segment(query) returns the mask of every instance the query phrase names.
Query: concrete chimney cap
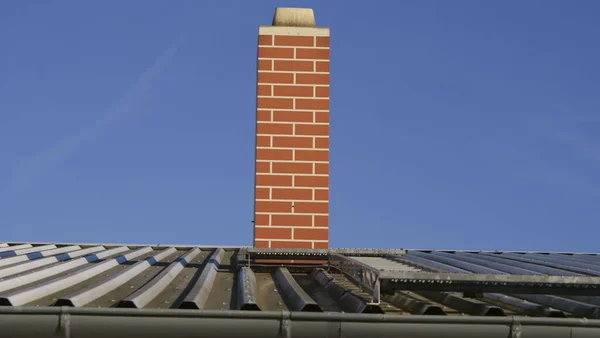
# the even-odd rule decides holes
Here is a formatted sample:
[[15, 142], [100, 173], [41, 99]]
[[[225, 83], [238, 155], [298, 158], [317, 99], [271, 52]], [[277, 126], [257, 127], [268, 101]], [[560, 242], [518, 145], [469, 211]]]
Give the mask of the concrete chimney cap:
[[276, 8], [275, 11], [272, 25], [275, 26], [298, 27], [316, 27], [316, 24], [313, 9], [309, 8]]

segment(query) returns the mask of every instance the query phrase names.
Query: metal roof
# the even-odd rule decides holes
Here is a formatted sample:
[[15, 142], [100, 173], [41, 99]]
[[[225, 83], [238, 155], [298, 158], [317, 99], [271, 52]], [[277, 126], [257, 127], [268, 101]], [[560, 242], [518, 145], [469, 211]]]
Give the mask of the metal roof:
[[305, 250], [301, 249], [257, 249], [242, 247], [147, 246], [110, 244], [0, 243], [0, 304], [6, 308], [45, 308], [68, 307], [76, 309], [105, 308], [131, 308], [141, 311], [156, 309], [171, 311], [254, 311], [269, 313], [274, 311], [369, 314], [383, 314], [387, 316], [511, 316], [573, 318], [600, 318], [600, 255], [591, 254], [507, 252], [364, 249]]

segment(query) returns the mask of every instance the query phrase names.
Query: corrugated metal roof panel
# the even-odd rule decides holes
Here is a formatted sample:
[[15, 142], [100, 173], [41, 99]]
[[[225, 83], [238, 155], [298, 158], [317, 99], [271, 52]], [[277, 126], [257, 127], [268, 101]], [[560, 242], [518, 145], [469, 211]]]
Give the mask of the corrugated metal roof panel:
[[[3, 243], [0, 247], [5, 256], [0, 256], [0, 304], [7, 306], [31, 306], [116, 307], [168, 309], [179, 308], [211, 310], [301, 311], [366, 313], [493, 316], [518, 315], [555, 317], [566, 316], [600, 318], [600, 297], [593, 296], [535, 295], [486, 293], [474, 297], [455, 292], [397, 290], [394, 294], [383, 295], [379, 304], [371, 303], [371, 292], [355, 280], [355, 276], [346, 275], [326, 265], [297, 264], [293, 260], [281, 261], [272, 266], [250, 265], [240, 268], [236, 260], [241, 248], [100, 245], [37, 243]], [[351, 249], [341, 250], [356, 263], [378, 271], [389, 271], [403, 273], [431, 271], [468, 274], [502, 274], [570, 276], [594, 276], [600, 267], [600, 257], [593, 255], [575, 255], [557, 254], [398, 250], [357, 250], [354, 256]], [[286, 254], [284, 248], [278, 253]]]

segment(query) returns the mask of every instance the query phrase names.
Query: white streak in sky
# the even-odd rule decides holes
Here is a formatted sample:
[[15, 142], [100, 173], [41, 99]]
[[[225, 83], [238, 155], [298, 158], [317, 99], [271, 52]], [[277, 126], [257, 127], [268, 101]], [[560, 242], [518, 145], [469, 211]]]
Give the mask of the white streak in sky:
[[157, 57], [152, 65], [144, 71], [126, 94], [117, 101], [114, 107], [103, 113], [99, 119], [93, 123], [81, 127], [77, 132], [67, 135], [56, 143], [50, 148], [36, 155], [17, 169], [2, 197], [10, 198], [13, 194], [44, 175], [54, 167], [72, 155], [88, 141], [95, 137], [111, 124], [142, 108], [151, 91], [152, 85], [157, 75], [169, 64], [181, 45], [184, 35], [180, 36], [172, 42], [164, 52]]

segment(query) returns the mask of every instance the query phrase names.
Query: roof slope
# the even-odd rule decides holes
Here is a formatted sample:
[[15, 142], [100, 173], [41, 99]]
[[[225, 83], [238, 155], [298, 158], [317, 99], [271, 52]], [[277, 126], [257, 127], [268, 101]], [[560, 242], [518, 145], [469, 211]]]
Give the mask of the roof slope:
[[414, 250], [361, 250], [343, 249], [321, 250], [263, 250], [259, 249], [171, 246], [150, 246], [34, 243], [0, 243], [0, 305], [11, 307], [43, 307], [167, 309], [187, 309], [193, 311], [276, 311], [403, 315], [561, 317], [600, 318], [600, 299], [599, 294], [600, 256], [591, 254], [442, 251]]
[[[2, 243], [0, 247], [0, 304], [12, 306], [50, 306], [150, 308], [161, 309], [184, 308], [211, 310], [236, 310], [241, 309], [271, 311], [290, 310], [363, 313], [370, 312], [401, 315], [412, 314], [479, 315], [513, 315], [600, 318], [600, 297], [583, 295], [513, 294], [486, 293], [470, 298], [461, 293], [431, 290], [398, 290], [392, 295], [383, 295], [379, 304], [373, 304], [371, 291], [361, 288], [352, 277], [330, 269], [324, 261], [316, 264], [284, 262], [275, 266], [254, 264], [238, 269], [238, 248], [161, 247], [157, 246], [71, 245], [14, 243]], [[358, 255], [353, 255], [351, 250], [345, 250], [347, 257], [380, 271], [458, 273], [464, 275], [472, 274], [541, 276], [550, 275], [568, 278], [575, 276], [600, 276], [600, 256], [567, 254], [420, 251], [402, 250], [385, 253], [357, 251]]]

